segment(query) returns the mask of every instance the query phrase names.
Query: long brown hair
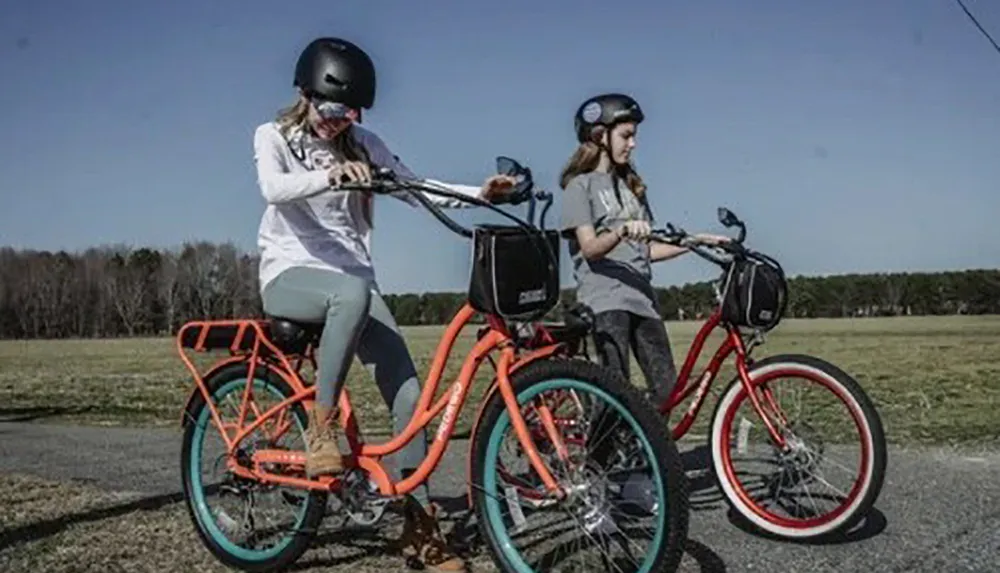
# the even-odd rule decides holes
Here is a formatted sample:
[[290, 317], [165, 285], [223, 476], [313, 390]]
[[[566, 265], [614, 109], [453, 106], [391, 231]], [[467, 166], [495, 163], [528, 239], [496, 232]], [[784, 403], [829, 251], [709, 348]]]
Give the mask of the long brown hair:
[[[598, 143], [607, 131], [603, 126], [597, 126], [592, 130], [590, 139], [580, 144], [573, 153], [562, 170], [560, 178], [560, 187], [565, 190], [571, 179], [577, 175], [594, 171], [599, 164], [602, 150]], [[612, 165], [613, 174], [625, 182], [627, 186], [637, 198], [644, 199], [646, 187], [631, 161], [625, 165]]]

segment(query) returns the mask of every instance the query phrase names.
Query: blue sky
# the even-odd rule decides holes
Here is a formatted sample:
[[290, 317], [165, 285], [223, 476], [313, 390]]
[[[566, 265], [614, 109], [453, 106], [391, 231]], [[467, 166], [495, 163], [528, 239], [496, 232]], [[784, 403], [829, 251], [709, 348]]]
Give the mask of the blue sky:
[[[635, 160], [648, 183], [655, 213], [690, 229], [720, 231], [714, 208], [726, 204], [747, 221], [752, 245], [779, 258], [792, 275], [996, 267], [1000, 258], [1000, 57], [950, 0], [773, 0], [625, 1], [614, 3], [571, 0], [481, 2], [435, 1], [259, 1], [90, 2], [8, 0], [0, 6], [0, 170], [0, 245], [75, 250], [108, 242], [170, 247], [192, 239], [227, 240], [252, 250], [263, 202], [256, 187], [252, 161], [252, 130], [292, 100], [291, 73], [298, 51], [316, 35], [343, 35], [367, 48], [380, 71], [377, 107], [364, 118], [417, 173], [446, 180], [476, 184], [492, 171], [496, 154], [510, 155], [529, 163], [540, 183], [556, 191], [557, 173], [573, 148], [572, 113], [583, 98], [598, 91], [622, 90], [633, 94], [646, 109]], [[384, 198], [376, 210], [375, 258], [381, 286], [388, 292], [465, 288], [469, 246], [421, 211]], [[709, 278], [717, 271], [693, 256], [657, 265], [655, 283], [665, 285]], [[1000, 4], [983, 0], [966, 2], [987, 29], [1000, 36]], [[465, 223], [494, 218], [469, 210], [457, 217]]]

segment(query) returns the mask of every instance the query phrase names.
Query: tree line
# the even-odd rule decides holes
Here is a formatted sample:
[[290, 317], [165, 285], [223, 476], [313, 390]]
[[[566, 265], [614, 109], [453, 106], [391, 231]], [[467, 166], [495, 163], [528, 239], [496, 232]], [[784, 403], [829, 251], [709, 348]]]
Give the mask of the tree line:
[[[257, 285], [257, 257], [228, 243], [218, 244], [203, 242], [186, 243], [175, 249], [132, 248], [127, 246], [106, 246], [73, 253], [0, 248], [0, 338], [95, 338], [173, 334], [185, 321], [208, 318], [263, 316]], [[884, 273], [790, 278], [789, 317], [829, 317], [1000, 313], [1000, 269], [926, 273]], [[438, 292], [434, 293], [385, 295], [386, 301], [400, 325], [434, 325], [447, 323], [465, 300], [463, 292]], [[702, 282], [656, 289], [664, 319], [685, 320], [704, 318], [715, 306], [711, 283]], [[564, 302], [573, 302], [574, 290], [566, 289], [562, 294]], [[551, 318], [558, 319], [561, 309], [554, 310]]]

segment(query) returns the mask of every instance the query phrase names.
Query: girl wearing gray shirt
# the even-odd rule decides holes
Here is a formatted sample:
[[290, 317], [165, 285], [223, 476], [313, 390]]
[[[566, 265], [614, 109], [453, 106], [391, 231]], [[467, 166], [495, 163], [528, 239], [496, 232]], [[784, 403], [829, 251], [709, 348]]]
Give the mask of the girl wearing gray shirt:
[[[676, 382], [676, 370], [668, 337], [651, 281], [651, 262], [668, 260], [687, 252], [688, 248], [647, 241], [655, 219], [647, 201], [646, 188], [630, 160], [638, 124], [645, 118], [639, 104], [628, 95], [613, 93], [591, 97], [577, 109], [575, 124], [579, 145], [562, 171], [560, 185], [566, 191], [562, 201], [562, 229], [567, 240], [578, 287], [577, 300], [595, 314], [595, 345], [600, 362], [614, 369], [630, 380], [629, 348], [633, 351], [646, 380], [648, 390], [657, 404], [666, 401]], [[707, 243], [729, 240], [721, 235], [697, 234], [695, 239]]]

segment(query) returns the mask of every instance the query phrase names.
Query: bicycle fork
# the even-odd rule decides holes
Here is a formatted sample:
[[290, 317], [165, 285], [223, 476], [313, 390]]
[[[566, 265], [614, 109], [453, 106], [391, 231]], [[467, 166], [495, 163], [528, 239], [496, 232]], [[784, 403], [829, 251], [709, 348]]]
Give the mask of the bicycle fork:
[[[736, 366], [739, 378], [749, 398], [754, 409], [761, 418], [775, 444], [783, 451], [787, 451], [789, 447], [783, 433], [779, 432], [775, 426], [775, 423], [761, 402], [755, 391], [748, 368], [748, 352], [743, 340], [739, 335], [730, 332], [730, 340], [736, 351]], [[787, 424], [787, 421], [777, 405], [772, 394], [768, 388], [762, 388], [761, 391], [770, 408], [774, 413], [778, 423]]]
[[[516, 436], [532, 467], [536, 471], [548, 491], [560, 499], [564, 498], [567, 494], [559, 485], [551, 472], [541, 457], [529, 430], [518, 403], [510, 380], [508, 376], [509, 368], [514, 359], [514, 351], [512, 345], [508, 344], [503, 347], [497, 368], [498, 386], [515, 430]], [[539, 412], [542, 419], [546, 434], [552, 441], [560, 457], [564, 459], [568, 456], [566, 447], [552, 419], [551, 412], [543, 405]]]

